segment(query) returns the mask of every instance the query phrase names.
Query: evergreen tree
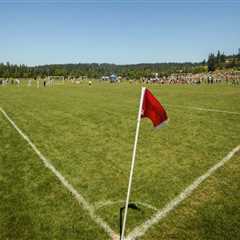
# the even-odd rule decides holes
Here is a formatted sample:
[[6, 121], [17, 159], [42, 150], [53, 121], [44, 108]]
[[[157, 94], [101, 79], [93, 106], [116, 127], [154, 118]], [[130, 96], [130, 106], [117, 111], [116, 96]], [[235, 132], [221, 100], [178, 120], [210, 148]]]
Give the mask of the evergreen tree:
[[222, 63], [225, 63], [226, 57], [224, 53], [222, 53], [220, 59], [221, 64]]
[[216, 67], [216, 62], [215, 57], [213, 53], [211, 53], [208, 58], [208, 71], [215, 71]]
[[217, 65], [220, 65], [221, 61], [221, 54], [219, 50], [218, 50], [216, 58]]

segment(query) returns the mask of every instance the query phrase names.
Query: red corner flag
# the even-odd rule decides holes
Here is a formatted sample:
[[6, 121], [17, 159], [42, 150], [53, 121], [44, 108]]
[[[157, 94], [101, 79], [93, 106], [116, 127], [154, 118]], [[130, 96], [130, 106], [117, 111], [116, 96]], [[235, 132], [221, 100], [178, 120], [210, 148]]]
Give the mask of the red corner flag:
[[159, 127], [164, 123], [166, 123], [168, 119], [167, 114], [165, 110], [158, 100], [154, 97], [152, 93], [147, 89], [145, 89], [144, 97], [142, 107], [142, 112], [141, 116], [142, 118], [146, 117], [150, 119], [151, 119], [152, 122], [155, 128]]
[[168, 120], [167, 114], [166, 113], [164, 109], [160, 103], [152, 94], [149, 90], [142, 86], [140, 101], [138, 113], [137, 124], [135, 138], [134, 146], [133, 148], [132, 161], [130, 173], [129, 180], [127, 195], [126, 201], [122, 228], [121, 235], [120, 239], [124, 240], [125, 228], [126, 224], [127, 214], [129, 203], [131, 189], [133, 173], [135, 162], [137, 145], [141, 118], [148, 117], [153, 123], [154, 127], [158, 127]]

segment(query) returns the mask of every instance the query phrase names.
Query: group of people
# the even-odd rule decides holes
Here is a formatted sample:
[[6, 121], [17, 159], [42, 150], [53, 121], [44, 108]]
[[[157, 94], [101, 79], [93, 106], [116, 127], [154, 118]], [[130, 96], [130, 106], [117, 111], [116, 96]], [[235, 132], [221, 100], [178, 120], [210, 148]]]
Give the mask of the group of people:
[[[20, 79], [16, 78], [17, 79], [0, 79], [0, 85], [4, 86], [9, 85], [17, 85], [18, 87], [20, 86], [22, 81]], [[34, 78], [35, 81], [37, 82], [37, 87], [41, 86], [40, 85], [40, 82], [42, 82], [44, 87], [46, 87], [49, 83], [50, 85], [50, 81], [46, 79], [42, 79], [44, 80], [42, 81], [39, 79]], [[28, 79], [27, 82], [27, 86], [30, 87], [32, 86], [32, 81], [33, 79]]]
[[[240, 71], [236, 72], [222, 72], [191, 74], [192, 73], [182, 74], [172, 74], [168, 76], [159, 77], [157, 76], [150, 78], [143, 77], [140, 81], [143, 83], [151, 84], [149, 83], [167, 84], [171, 85], [172, 84], [200, 84], [204, 83], [209, 84], [224, 83], [236, 85], [240, 85]], [[42, 84], [43, 87], [52, 86], [56, 84], [58, 85], [57, 81], [59, 80], [64, 82], [64, 77], [57, 77], [59, 76], [51, 77], [50, 76], [45, 78], [36, 78], [27, 80], [27, 86], [32, 86], [32, 81], [36, 82], [36, 86], [39, 88]], [[17, 78], [16, 79], [10, 78], [12, 79], [6, 79], [0, 78], [0, 85], [10, 85], [8, 84], [20, 86], [21, 80]], [[70, 78], [66, 79], [74, 83], [80, 83], [80, 79]], [[92, 85], [92, 80], [88, 80], [89, 87], [93, 86]], [[128, 80], [129, 84], [136, 82], [136, 80]], [[113, 81], [118, 83], [119, 81]], [[110, 83], [111, 82], [109, 78]]]
[[20, 86], [20, 80], [18, 79], [0, 79], [0, 85], [4, 85], [2, 86], [6, 85], [10, 85], [8, 84]]
[[208, 73], [190, 74], [192, 73], [184, 74], [172, 74], [168, 76], [159, 77], [151, 78], [142, 78], [142, 82], [147, 83], [171, 84], [198, 84], [205, 83], [210, 84], [223, 83], [227, 83], [236, 85], [240, 85], [240, 72], [228, 72], [226, 73]]

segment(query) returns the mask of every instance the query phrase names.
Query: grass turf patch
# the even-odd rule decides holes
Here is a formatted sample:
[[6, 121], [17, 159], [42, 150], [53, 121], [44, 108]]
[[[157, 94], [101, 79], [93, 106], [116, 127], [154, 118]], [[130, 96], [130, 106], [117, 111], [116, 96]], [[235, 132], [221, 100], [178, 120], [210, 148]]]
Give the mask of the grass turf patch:
[[[140, 85], [133, 85], [123, 84], [119, 85], [99, 84], [94, 84], [91, 88], [86, 85], [72, 86], [74, 85], [59, 86], [52, 88], [40, 89], [24, 87], [20, 88], [8, 87], [0, 89], [0, 96], [1, 106], [53, 164], [91, 204], [101, 201], [114, 201], [125, 200], [137, 115], [140, 91]], [[174, 107], [174, 105], [203, 107], [240, 112], [239, 88], [224, 85], [214, 86], [158, 86], [150, 85], [151, 89], [161, 102], [165, 103], [170, 119], [169, 126], [155, 131], [148, 120], [144, 119], [141, 124], [140, 134], [131, 201], [138, 201], [150, 204], [157, 208], [161, 208], [169, 201], [176, 196], [197, 177], [203, 174], [209, 168], [220, 160], [239, 143], [240, 127], [240, 116], [221, 113], [197, 111]], [[119, 222], [119, 208], [121, 204], [107, 206], [98, 210], [98, 214], [102, 217], [117, 231]], [[142, 207], [143, 213], [130, 213], [128, 218], [127, 231], [144, 221], [152, 214], [152, 210]], [[82, 239], [93, 239], [94, 234], [80, 221], [79, 226], [80, 232], [75, 235], [81, 235], [82, 228], [86, 233]], [[30, 154], [19, 151], [8, 150], [8, 155], [15, 154], [16, 161]], [[7, 175], [9, 170], [16, 172], [22, 167], [16, 168], [13, 162], [9, 168], [4, 167], [2, 171]], [[4, 134], [1, 141], [10, 142], [13, 137], [6, 138]], [[158, 239], [159, 235], [154, 230], [152, 239]], [[67, 206], [63, 206], [65, 212], [71, 216], [74, 213], [68, 212]], [[60, 207], [63, 203], [57, 198], [53, 197]], [[35, 184], [38, 185], [38, 174], [34, 172], [32, 178], [37, 175]], [[39, 178], [44, 178], [45, 168]], [[59, 221], [57, 217], [53, 217], [57, 225]], [[74, 239], [74, 236], [69, 235], [68, 239]], [[63, 191], [61, 185], [57, 191]], [[78, 211], [85, 212], [80, 208], [78, 205]], [[21, 175], [26, 176], [26, 170]], [[101, 238], [103, 233], [99, 230]], [[28, 166], [27, 162], [23, 169]], [[210, 222], [207, 227], [211, 228]], [[28, 191], [28, 186], [24, 191]], [[30, 194], [26, 192], [26, 197]]]

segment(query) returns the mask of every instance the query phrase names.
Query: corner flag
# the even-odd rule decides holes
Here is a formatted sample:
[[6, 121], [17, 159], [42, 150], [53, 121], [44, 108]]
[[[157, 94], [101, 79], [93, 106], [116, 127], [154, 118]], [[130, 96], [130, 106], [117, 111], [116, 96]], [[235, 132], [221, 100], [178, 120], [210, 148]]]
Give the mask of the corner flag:
[[166, 123], [168, 119], [166, 111], [160, 103], [148, 89], [145, 89], [141, 115], [142, 118], [146, 117], [150, 119], [151, 119], [152, 122], [155, 128], [157, 128], [161, 126], [162, 124]]
[[128, 207], [130, 196], [132, 181], [133, 173], [135, 162], [137, 145], [141, 118], [147, 117], [148, 118], [153, 122], [154, 127], [158, 127], [165, 123], [168, 119], [167, 115], [164, 109], [160, 103], [152, 94], [149, 90], [144, 87], [142, 87], [138, 114], [136, 131], [134, 144], [133, 149], [131, 168], [129, 178], [128, 188], [125, 206], [125, 210], [124, 215], [122, 231], [120, 234], [120, 240], [124, 240], [125, 229], [126, 225]]

